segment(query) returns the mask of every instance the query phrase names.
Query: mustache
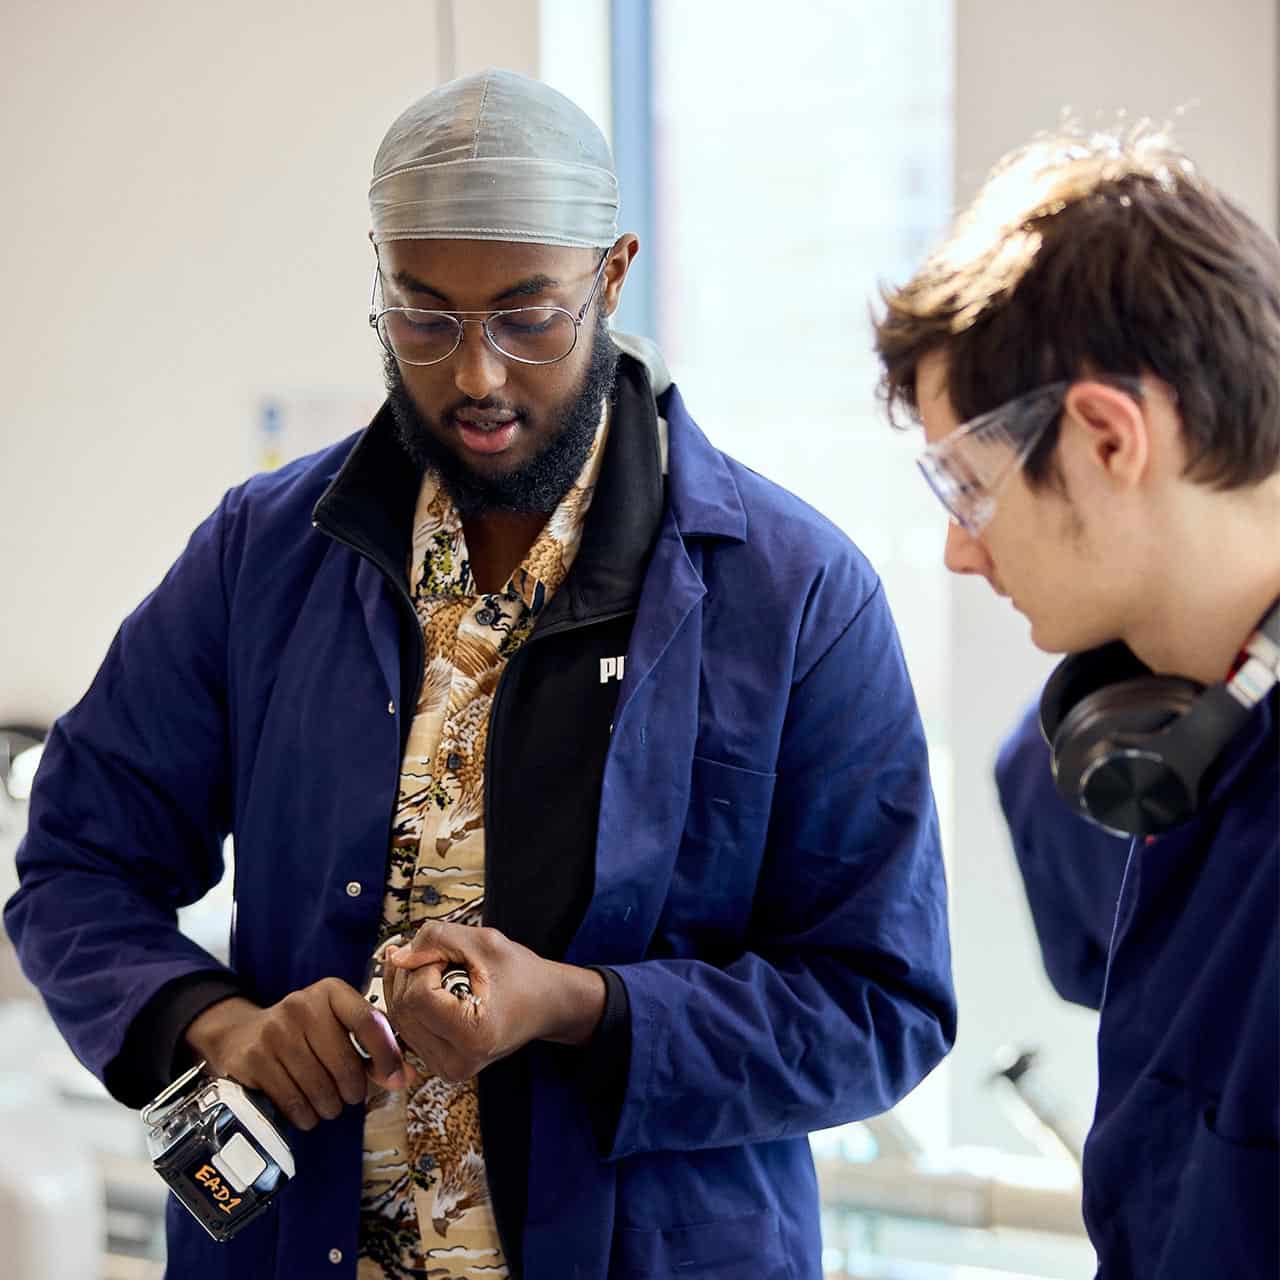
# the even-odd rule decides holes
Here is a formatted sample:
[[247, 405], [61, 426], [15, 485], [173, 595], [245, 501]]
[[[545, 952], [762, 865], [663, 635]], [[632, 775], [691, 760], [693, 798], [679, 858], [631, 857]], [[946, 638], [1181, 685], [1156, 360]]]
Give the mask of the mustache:
[[508, 414], [521, 419], [527, 419], [528, 413], [513, 404], [491, 396], [487, 396], [479, 400], [464, 397], [442, 411], [440, 416], [442, 421], [451, 421], [463, 410], [472, 410], [484, 412], [498, 412]]

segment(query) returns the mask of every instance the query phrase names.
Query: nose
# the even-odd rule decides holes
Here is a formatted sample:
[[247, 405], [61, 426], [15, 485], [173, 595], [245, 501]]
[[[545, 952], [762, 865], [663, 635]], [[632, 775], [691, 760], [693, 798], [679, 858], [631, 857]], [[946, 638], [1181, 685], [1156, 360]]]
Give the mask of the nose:
[[956, 574], [979, 574], [990, 579], [993, 566], [990, 556], [981, 541], [954, 520], [949, 523], [944, 552], [944, 564], [949, 571]]
[[477, 401], [495, 393], [505, 384], [507, 374], [506, 363], [487, 341], [480, 323], [464, 323], [462, 341], [454, 356], [455, 365], [454, 376], [456, 388], [469, 398]]

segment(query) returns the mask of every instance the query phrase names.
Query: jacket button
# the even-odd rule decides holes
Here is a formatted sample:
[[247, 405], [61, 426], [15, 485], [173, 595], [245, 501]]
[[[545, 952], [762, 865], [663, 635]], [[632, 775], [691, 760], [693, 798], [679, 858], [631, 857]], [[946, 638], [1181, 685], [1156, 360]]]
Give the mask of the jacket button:
[[393, 700], [388, 702], [387, 706], [387, 710], [388, 714], [393, 715], [395, 714], [395, 705]]
[[358, 882], [352, 881], [347, 883], [346, 888], [346, 892], [349, 897], [354, 898], [359, 897], [362, 892], [362, 885]]
[[343, 1255], [341, 1249], [333, 1248], [328, 1253], [328, 1260], [333, 1264], [338, 1264], [342, 1262]]
[[462, 757], [457, 753], [450, 753], [447, 758], [446, 763], [448, 770], [456, 772], [462, 767]]

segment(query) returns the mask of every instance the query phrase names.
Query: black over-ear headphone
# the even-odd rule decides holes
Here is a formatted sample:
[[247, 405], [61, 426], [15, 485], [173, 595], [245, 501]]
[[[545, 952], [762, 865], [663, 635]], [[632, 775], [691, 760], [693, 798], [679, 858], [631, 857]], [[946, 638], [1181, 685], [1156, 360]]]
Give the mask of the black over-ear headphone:
[[1248, 641], [1227, 681], [1206, 687], [1191, 679], [1155, 675], [1124, 644], [1117, 642], [1067, 658], [1055, 669], [1043, 691], [1040, 704], [1041, 729], [1051, 750], [1054, 777], [1059, 792], [1083, 816], [1115, 834], [1144, 836], [1162, 833], [1190, 819], [1201, 801], [1204, 776], [1262, 699], [1280, 679], [1280, 599]]

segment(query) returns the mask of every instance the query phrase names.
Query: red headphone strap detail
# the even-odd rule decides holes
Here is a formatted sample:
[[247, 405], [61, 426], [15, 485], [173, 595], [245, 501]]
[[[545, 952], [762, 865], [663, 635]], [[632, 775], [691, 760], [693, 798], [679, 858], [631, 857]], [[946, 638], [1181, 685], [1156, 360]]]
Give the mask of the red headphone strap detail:
[[1276, 602], [1239, 654], [1226, 684], [1227, 689], [1246, 709], [1255, 706], [1280, 682], [1280, 602]]

